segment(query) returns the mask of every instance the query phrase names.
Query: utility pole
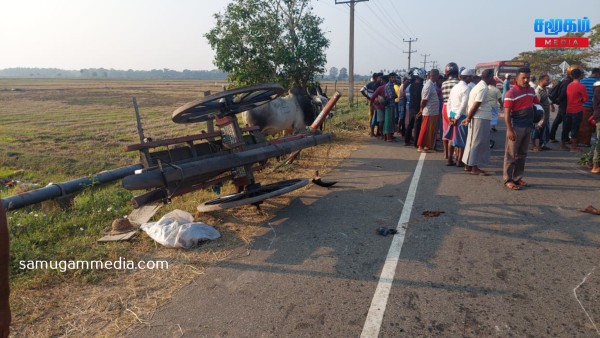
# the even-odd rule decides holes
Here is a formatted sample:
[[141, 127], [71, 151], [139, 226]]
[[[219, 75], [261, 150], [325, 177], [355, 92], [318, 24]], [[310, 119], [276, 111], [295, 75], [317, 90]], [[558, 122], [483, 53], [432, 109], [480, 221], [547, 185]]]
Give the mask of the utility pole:
[[408, 42], [409, 44], [409, 48], [408, 52], [404, 51], [402, 52], [408, 54], [408, 69], [410, 72], [411, 65], [410, 67], [411, 61], [411, 54], [418, 52], [415, 50], [411, 50], [411, 46], [412, 42], [415, 42], [419, 39], [417, 38], [413, 39], [409, 38], [409, 40], [407, 40], [403, 39], [403, 42]]
[[344, 1], [340, 0], [336, 0], [334, 4], [349, 4], [350, 8], [350, 25], [349, 48], [349, 75], [348, 79], [349, 83], [349, 92], [348, 97], [349, 103], [351, 106], [353, 101], [354, 95], [354, 80], [353, 76], [354, 74], [354, 19], [355, 3], [360, 2], [367, 1], [369, 0], [348, 0]]
[[437, 61], [431, 61], [432, 63], [432, 69], [436, 69], [437, 63]]
[[421, 63], [423, 63], [423, 67], [426, 71], [426, 66], [428, 62], [427, 61], [427, 56], [429, 56], [432, 54], [422, 54], [420, 55], [424, 57], [424, 61]]

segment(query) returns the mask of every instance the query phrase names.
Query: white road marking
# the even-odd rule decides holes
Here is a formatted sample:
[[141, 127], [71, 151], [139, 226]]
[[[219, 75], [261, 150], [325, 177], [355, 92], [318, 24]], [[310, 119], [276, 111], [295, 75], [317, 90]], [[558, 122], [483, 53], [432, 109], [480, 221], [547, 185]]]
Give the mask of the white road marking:
[[600, 335], [600, 329], [598, 328], [593, 320], [579, 299], [576, 291], [579, 287], [585, 283], [587, 279], [594, 271], [598, 266], [596, 266], [587, 274], [580, 284], [579, 284], [573, 289], [573, 293], [575, 297], [575, 298], [591, 323], [595, 329], [598, 334]]
[[420, 157], [413, 176], [396, 230], [399, 232], [394, 236], [383, 267], [375, 293], [362, 331], [361, 338], [374, 337], [378, 337], [383, 317], [387, 304], [397, 265], [405, 237], [406, 232], [417, 190], [418, 184], [426, 155], [425, 153], [421, 153]]
[[273, 234], [274, 234], [269, 244], [268, 249], [270, 249], [270, 248], [277, 236], [274, 228], [270, 222], [266, 223], [271, 227]]

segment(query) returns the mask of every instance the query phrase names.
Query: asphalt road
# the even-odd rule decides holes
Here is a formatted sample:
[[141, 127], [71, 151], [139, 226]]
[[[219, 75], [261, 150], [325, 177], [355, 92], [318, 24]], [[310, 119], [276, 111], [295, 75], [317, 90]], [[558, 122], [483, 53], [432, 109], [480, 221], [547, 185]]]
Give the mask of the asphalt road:
[[[264, 226], [273, 230], [254, 241], [249, 255], [227, 261], [209, 269], [157, 311], [150, 325], [126, 334], [135, 337], [346, 337], [370, 336], [393, 337], [554, 337], [594, 337], [600, 335], [600, 217], [576, 211], [590, 204], [600, 207], [600, 178], [576, 165], [577, 155], [557, 150], [528, 154], [525, 179], [533, 186], [520, 191], [508, 191], [503, 187], [501, 166], [504, 146], [504, 131], [492, 134], [497, 142], [492, 154], [492, 164], [482, 168], [494, 172], [490, 177], [473, 176], [456, 167], [445, 167], [442, 152], [423, 155], [422, 170], [417, 170], [420, 154], [412, 147], [372, 139], [324, 179], [340, 181], [333, 189], [313, 186]], [[400, 234], [384, 237], [374, 231], [382, 226], [398, 228]], [[384, 265], [391, 269], [391, 277], [380, 278]], [[424, 211], [444, 211], [437, 217], [425, 217]], [[387, 256], [392, 242], [400, 257]], [[412, 181], [414, 194], [408, 193]], [[414, 178], [417, 171], [420, 175], [417, 183]]]

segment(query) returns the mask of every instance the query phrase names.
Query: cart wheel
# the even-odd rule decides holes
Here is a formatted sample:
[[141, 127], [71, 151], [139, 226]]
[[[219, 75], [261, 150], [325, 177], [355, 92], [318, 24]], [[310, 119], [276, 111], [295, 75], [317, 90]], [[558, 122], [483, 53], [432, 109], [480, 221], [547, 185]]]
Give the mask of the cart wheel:
[[204, 202], [197, 207], [198, 211], [203, 212], [222, 210], [243, 205], [257, 203], [269, 198], [287, 193], [300, 188], [308, 184], [308, 179], [293, 179], [291, 180], [283, 181], [263, 186], [255, 191], [249, 192], [243, 192], [219, 197], [215, 199]]
[[251, 109], [272, 101], [284, 93], [284, 88], [278, 84], [260, 84], [262, 85], [249, 86], [225, 91], [207, 96], [201, 99], [187, 103], [176, 110], [172, 114], [172, 120], [176, 123], [188, 123], [203, 122], [214, 118], [237, 114]]

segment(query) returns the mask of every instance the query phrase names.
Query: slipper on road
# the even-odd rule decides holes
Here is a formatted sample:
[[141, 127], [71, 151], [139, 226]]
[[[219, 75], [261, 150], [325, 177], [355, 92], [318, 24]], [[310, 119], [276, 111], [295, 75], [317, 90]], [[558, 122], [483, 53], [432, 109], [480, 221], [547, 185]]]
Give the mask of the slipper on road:
[[519, 181], [513, 182], [520, 187], [528, 187], [530, 186], [526, 181], [522, 180], [517, 180]]
[[599, 210], [591, 205], [590, 205], [583, 209], [578, 210], [581, 212], [588, 213], [596, 215], [600, 215], [600, 210]]
[[504, 182], [504, 186], [509, 190], [521, 190], [521, 187], [517, 185], [514, 182], [510, 181], [509, 181], [505, 183]]

